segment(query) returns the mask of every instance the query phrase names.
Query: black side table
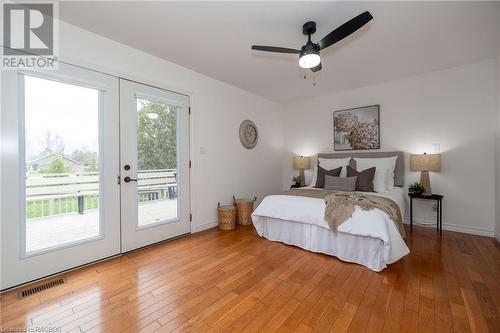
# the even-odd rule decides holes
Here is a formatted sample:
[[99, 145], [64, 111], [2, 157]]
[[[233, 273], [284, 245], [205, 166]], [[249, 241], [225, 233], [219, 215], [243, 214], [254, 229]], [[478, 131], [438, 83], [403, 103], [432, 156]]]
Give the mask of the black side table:
[[412, 229], [413, 221], [413, 199], [435, 200], [437, 204], [437, 211], [436, 215], [437, 229], [440, 233], [441, 235], [442, 231], [442, 201], [444, 197], [443, 195], [434, 194], [430, 195], [416, 194], [409, 194], [410, 200], [410, 229]]

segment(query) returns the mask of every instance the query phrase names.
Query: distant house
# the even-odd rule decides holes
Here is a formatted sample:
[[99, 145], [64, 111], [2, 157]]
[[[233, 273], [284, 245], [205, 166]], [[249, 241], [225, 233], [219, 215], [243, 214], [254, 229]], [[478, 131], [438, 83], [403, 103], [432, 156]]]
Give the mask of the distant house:
[[51, 152], [44, 156], [36, 159], [28, 163], [27, 168], [28, 171], [37, 171], [46, 166], [52, 163], [55, 158], [62, 158], [66, 166], [72, 169], [72, 171], [77, 172], [84, 171], [84, 165], [83, 165], [77, 161], [72, 159], [68, 157], [57, 153]]

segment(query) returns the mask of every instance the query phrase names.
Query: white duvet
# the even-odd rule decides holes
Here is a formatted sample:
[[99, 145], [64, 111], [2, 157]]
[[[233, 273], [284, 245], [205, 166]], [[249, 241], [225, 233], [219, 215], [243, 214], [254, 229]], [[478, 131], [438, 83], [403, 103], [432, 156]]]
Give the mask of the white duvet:
[[[383, 255], [385, 263], [390, 265], [409, 253], [409, 250], [397, 228], [386, 213], [377, 209], [373, 209], [369, 211], [364, 211], [356, 207], [352, 217], [346, 221], [339, 227], [337, 231], [343, 233], [380, 239], [383, 243], [384, 252]], [[258, 233], [262, 236], [257, 227], [262, 219], [267, 217], [307, 224], [312, 224], [329, 230], [329, 224], [324, 220], [325, 204], [324, 199], [285, 195], [271, 195], [266, 197], [254, 211], [252, 217]], [[404, 192], [401, 188], [396, 187], [392, 190], [381, 193], [375, 193], [371, 192], [366, 194], [390, 198], [400, 206], [402, 216], [404, 216], [406, 204]]]

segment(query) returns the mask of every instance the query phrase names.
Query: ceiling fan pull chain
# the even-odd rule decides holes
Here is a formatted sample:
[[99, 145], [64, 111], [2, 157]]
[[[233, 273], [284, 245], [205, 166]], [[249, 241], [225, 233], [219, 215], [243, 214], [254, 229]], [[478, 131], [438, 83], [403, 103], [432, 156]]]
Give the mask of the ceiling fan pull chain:
[[313, 74], [313, 86], [316, 86], [315, 73], [314, 71]]
[[304, 68], [303, 73], [303, 78], [306, 79], [306, 71]]

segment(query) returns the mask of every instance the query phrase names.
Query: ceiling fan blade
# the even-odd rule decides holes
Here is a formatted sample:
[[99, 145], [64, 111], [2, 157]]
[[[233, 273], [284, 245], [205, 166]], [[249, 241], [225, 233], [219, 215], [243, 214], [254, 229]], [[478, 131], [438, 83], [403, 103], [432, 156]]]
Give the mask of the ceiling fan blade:
[[321, 62], [316, 66], [309, 69], [313, 72], [316, 72], [322, 69], [322, 64]]
[[318, 42], [320, 49], [324, 49], [341, 40], [353, 33], [370, 21], [373, 17], [367, 10], [365, 12], [357, 16], [343, 24], [331, 32], [326, 36]]
[[300, 53], [300, 50], [293, 49], [289, 48], [276, 47], [268, 46], [264, 46], [252, 45], [251, 49], [252, 48], [254, 50], [262, 51], [279, 53], [298, 54]]

